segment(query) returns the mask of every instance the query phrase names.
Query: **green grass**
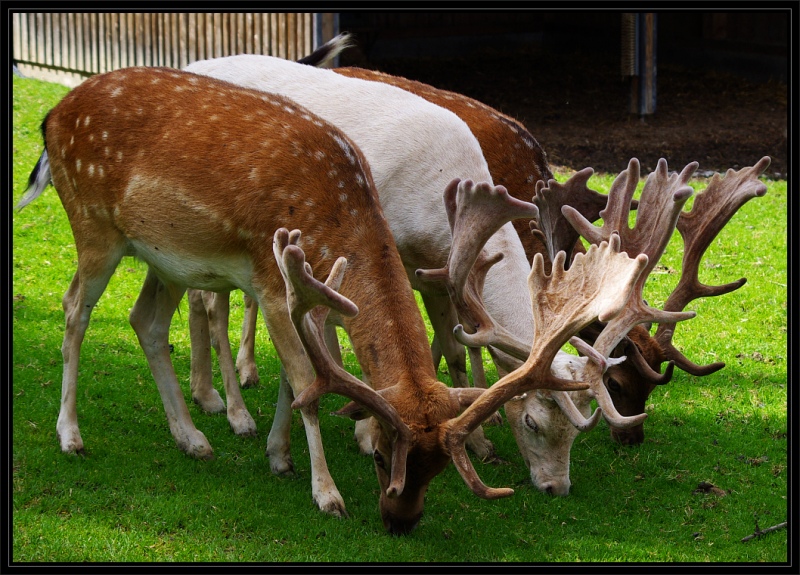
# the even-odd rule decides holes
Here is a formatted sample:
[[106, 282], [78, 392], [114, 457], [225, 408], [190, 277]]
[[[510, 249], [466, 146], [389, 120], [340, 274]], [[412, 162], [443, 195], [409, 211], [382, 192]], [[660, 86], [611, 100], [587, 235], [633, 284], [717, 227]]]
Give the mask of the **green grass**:
[[[194, 421], [210, 440], [216, 456], [212, 461], [194, 461], [177, 450], [168, 428], [160, 398], [127, 316], [144, 278], [145, 266], [124, 259], [95, 311], [83, 345], [78, 391], [79, 420], [87, 456], [61, 454], [55, 431], [60, 399], [62, 322], [61, 298], [76, 268], [76, 255], [68, 222], [53, 188], [13, 218], [13, 561], [18, 562], [128, 561], [279, 562], [331, 561], [446, 562], [786, 562], [788, 554], [786, 529], [742, 544], [758, 523], [762, 529], [787, 520], [787, 182], [768, 182], [768, 195], [747, 202], [710, 248], [702, 264], [701, 280], [715, 285], [747, 276], [748, 284], [732, 294], [689, 304], [699, 315], [679, 327], [674, 342], [696, 362], [725, 361], [727, 368], [702, 379], [677, 371], [672, 383], [655, 391], [649, 401], [644, 445], [624, 448], [611, 442], [605, 424], [577, 439], [572, 452], [572, 493], [566, 498], [548, 498], [533, 487], [507, 425], [485, 430], [507, 465], [475, 465], [487, 485], [514, 487], [514, 497], [490, 502], [474, 497], [452, 465], [431, 483], [422, 524], [406, 538], [386, 535], [377, 510], [378, 486], [371, 460], [358, 454], [351, 421], [324, 415], [346, 403], [342, 397], [323, 397], [321, 423], [329, 465], [351, 516], [340, 520], [319, 513], [311, 499], [309, 459], [300, 417], [295, 415], [292, 431], [296, 478], [280, 478], [271, 474], [264, 450], [277, 396], [278, 364], [265, 329], [259, 327], [257, 346], [262, 385], [242, 392], [259, 430], [257, 438], [234, 437], [223, 415], [205, 415], [190, 401], [188, 311], [184, 302], [172, 326], [173, 361]], [[39, 125], [44, 115], [67, 91], [64, 87], [15, 77], [13, 87], [13, 202], [19, 201], [41, 149]], [[660, 272], [649, 279], [645, 295], [653, 305], [662, 303], [678, 276]], [[661, 261], [665, 271], [680, 269], [680, 241], [671, 244]], [[233, 297], [231, 343], [238, 345], [242, 297]], [[598, 174], [589, 183], [605, 194], [614, 176]], [[702, 481], [716, 485], [725, 495], [694, 493]], [[357, 372], [352, 352], [345, 350], [346, 364]], [[497, 373], [487, 363], [487, 376], [494, 382]]]

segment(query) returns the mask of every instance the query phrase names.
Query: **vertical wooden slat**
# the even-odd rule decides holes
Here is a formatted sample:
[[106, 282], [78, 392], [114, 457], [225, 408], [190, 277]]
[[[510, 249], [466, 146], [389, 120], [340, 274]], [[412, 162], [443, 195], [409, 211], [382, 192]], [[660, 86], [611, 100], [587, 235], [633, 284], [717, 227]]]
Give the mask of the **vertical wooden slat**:
[[267, 54], [283, 58], [297, 59], [311, 52], [318, 41], [315, 34], [316, 17], [312, 13], [152, 13], [53, 12], [49, 13], [13, 13], [12, 46], [14, 59], [38, 66], [63, 69], [84, 76], [135, 65], [183, 67], [196, 60], [242, 53]]

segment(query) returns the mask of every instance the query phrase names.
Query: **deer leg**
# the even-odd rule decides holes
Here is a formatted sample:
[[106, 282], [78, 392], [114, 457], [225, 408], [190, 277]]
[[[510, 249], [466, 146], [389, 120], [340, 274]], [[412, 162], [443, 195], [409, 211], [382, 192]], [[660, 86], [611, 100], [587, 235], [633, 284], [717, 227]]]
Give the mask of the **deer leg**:
[[201, 407], [206, 413], [220, 413], [226, 410], [225, 404], [213, 384], [209, 320], [200, 290], [188, 289], [187, 294], [189, 305], [189, 319], [191, 350], [191, 371], [190, 384], [193, 401]]
[[292, 411], [291, 404], [293, 400], [293, 395], [285, 368], [281, 365], [279, 391], [274, 420], [267, 439], [266, 455], [269, 459], [272, 472], [277, 475], [294, 475], [294, 466], [290, 450], [290, 429], [292, 418]]
[[[456, 340], [452, 331], [457, 323], [457, 319], [455, 310], [448, 296], [435, 296], [422, 294], [422, 298], [437, 340], [446, 360], [451, 378], [454, 387], [470, 387], [466, 371], [466, 348]], [[466, 439], [466, 446], [482, 460], [493, 458], [495, 452], [493, 444], [485, 437], [482, 427], [478, 426]], [[490, 418], [495, 423], [500, 414], [496, 414]]]
[[[453, 386], [458, 387], [469, 387], [469, 382], [466, 371], [466, 352], [465, 347], [456, 341], [452, 334], [452, 330], [458, 322], [455, 310], [447, 296], [422, 294], [422, 298], [435, 335], [434, 339], [438, 344], [439, 351], [444, 355]], [[432, 354], [436, 351], [432, 349]]]
[[235, 434], [242, 436], [254, 436], [256, 432], [256, 424], [246, 408], [241, 393], [235, 371], [228, 334], [229, 318], [229, 301], [230, 293], [217, 293], [205, 291], [202, 295], [204, 306], [207, 314], [211, 344], [216, 351], [225, 389], [227, 404], [227, 416], [229, 423]]
[[105, 289], [122, 256], [122, 252], [115, 254], [111, 254], [95, 268], [90, 266], [88, 262], [94, 262], [94, 258], [79, 258], [78, 270], [74, 275], [70, 285], [62, 300], [62, 304], [65, 315], [65, 331], [62, 345], [63, 367], [61, 404], [56, 429], [62, 451], [68, 453], [82, 453], [84, 448], [78, 425], [76, 401], [77, 389], [77, 379], [81, 346], [90, 318], [91, 312]]
[[258, 384], [260, 380], [258, 373], [258, 369], [255, 362], [255, 334], [258, 315], [258, 305], [256, 301], [245, 293], [244, 295], [244, 315], [240, 343], [236, 361], [236, 368], [239, 374], [239, 379], [241, 387], [245, 388], [254, 386]]
[[[272, 340], [286, 373], [289, 386], [282, 382], [276, 414], [267, 442], [267, 453], [273, 473], [284, 473], [292, 467], [289, 449], [291, 414], [291, 396], [297, 396], [315, 380], [315, 374], [292, 322], [284, 300], [283, 304], [259, 302]], [[317, 401], [300, 409], [308, 443], [312, 478], [312, 497], [321, 511], [337, 516], [347, 516], [344, 502], [330, 474], [325, 457], [319, 426]]]
[[213, 457], [213, 450], [203, 433], [194, 426], [171, 362], [168, 337], [171, 319], [183, 294], [184, 290], [174, 285], [165, 284], [149, 269], [141, 291], [128, 319], [136, 333], [158, 387], [172, 434], [179, 448], [190, 456], [200, 459], [208, 459]]
[[[371, 417], [355, 421], [354, 437], [362, 454], [371, 456], [373, 453], [373, 447], [372, 436], [374, 419]], [[331, 323], [326, 323], [323, 335], [325, 340], [326, 346], [332, 358], [340, 367], [344, 367], [339, 343], [335, 325]], [[368, 374], [362, 371], [362, 381], [370, 386]]]

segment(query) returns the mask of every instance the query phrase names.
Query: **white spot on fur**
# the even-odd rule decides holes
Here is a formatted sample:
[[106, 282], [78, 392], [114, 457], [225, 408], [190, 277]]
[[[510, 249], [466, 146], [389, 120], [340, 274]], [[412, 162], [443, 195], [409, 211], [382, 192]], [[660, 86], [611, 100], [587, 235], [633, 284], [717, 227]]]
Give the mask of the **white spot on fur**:
[[342, 192], [339, 196], [339, 200], [342, 202], [346, 202], [348, 198], [347, 194], [343, 193]]
[[344, 140], [340, 135], [331, 133], [333, 138], [342, 149], [347, 157], [349, 161], [352, 165], [355, 165], [356, 160], [352, 149], [348, 142]]
[[323, 258], [325, 258], [329, 257], [330, 253], [328, 246], [324, 245], [320, 247], [320, 254], [321, 254]]
[[81, 161], [82, 160], [78, 159], [76, 161], [76, 170], [79, 174], [80, 173], [81, 167]]
[[321, 150], [319, 150], [314, 153], [314, 157], [318, 160], [323, 160], [326, 156], [325, 152]]
[[345, 182], [341, 180], [337, 183], [337, 187], [341, 189], [345, 188]]
[[103, 131], [102, 136], [102, 140], [105, 141], [108, 139], [108, 133], [107, 131]]
[[207, 118], [211, 121], [215, 121], [219, 119], [219, 117], [215, 114]]
[[123, 152], [121, 151], [117, 151], [116, 153], [116, 157], [117, 161], [122, 161], [123, 156]]
[[294, 114], [296, 110], [291, 107], [285, 105], [284, 104], [283, 109], [292, 114]]
[[256, 167], [252, 167], [249, 174], [249, 179], [252, 181], [257, 181], [259, 178], [258, 172], [258, 168]]
[[365, 180], [362, 175], [361, 173], [357, 173], [355, 179], [359, 186], [364, 187], [366, 184]]
[[94, 175], [94, 171], [95, 171], [94, 165], [90, 163], [88, 166], [88, 174], [90, 177]]
[[110, 96], [111, 97], [116, 97], [123, 93], [123, 89], [121, 86], [117, 86], [111, 91]]
[[86, 116], [86, 118], [84, 120], [84, 125], [85, 127], [89, 125], [91, 119], [90, 116]]
[[74, 145], [74, 137], [73, 135], [70, 139], [70, 145]]
[[105, 176], [105, 171], [103, 166], [101, 165], [102, 166], [98, 166], [98, 173], [100, 178], [104, 178]]
[[355, 217], [357, 217], [358, 213], [358, 211], [354, 208], [350, 210], [350, 214]]

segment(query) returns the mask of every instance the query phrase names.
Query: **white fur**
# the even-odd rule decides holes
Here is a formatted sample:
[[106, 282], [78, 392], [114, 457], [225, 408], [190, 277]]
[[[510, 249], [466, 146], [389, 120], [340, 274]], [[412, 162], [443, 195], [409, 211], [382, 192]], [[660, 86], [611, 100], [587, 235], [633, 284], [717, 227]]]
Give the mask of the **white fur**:
[[[492, 182], [491, 177], [479, 144], [465, 123], [454, 114], [415, 95], [390, 85], [344, 77], [332, 71], [304, 65], [274, 57], [254, 55], [239, 55], [196, 62], [186, 67], [186, 71], [210, 76], [248, 87], [285, 96], [304, 106], [339, 128], [358, 145], [368, 162], [379, 193], [382, 207], [413, 285], [417, 290], [421, 288], [414, 275], [415, 269], [445, 266], [451, 239], [442, 197], [446, 185], [455, 178]], [[486, 243], [489, 253], [503, 251], [505, 258], [490, 270], [485, 282], [484, 297], [487, 310], [504, 327], [526, 342], [533, 338], [531, 309], [526, 277], [530, 270], [522, 245], [511, 224], [506, 224]]]

